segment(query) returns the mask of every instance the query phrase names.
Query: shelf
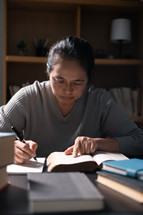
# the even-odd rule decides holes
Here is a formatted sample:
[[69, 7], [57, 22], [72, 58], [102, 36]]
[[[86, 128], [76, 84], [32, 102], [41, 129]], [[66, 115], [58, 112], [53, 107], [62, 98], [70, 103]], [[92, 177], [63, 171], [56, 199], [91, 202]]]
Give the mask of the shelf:
[[131, 116], [130, 119], [136, 122], [143, 122], [143, 116]]
[[135, 59], [95, 59], [95, 64], [100, 65], [141, 65], [143, 64], [143, 60]]
[[21, 0], [8, 0], [9, 5], [12, 7], [14, 6], [19, 8], [21, 5], [27, 7], [33, 8], [34, 5], [37, 4], [40, 2], [41, 3], [45, 6], [46, 4], [53, 3], [55, 4], [60, 3], [64, 4], [66, 3], [70, 5], [74, 4], [77, 5], [81, 4], [82, 5], [93, 5], [105, 7], [108, 6], [114, 6], [118, 7], [121, 6], [123, 7], [140, 8], [141, 4], [141, 2], [134, 2], [115, 0], [84, 0], [66, 0], [40, 0], [34, 1], [34, 3], [33, 5], [33, 0], [27, 0], [29, 1]]
[[[143, 65], [143, 60], [135, 59], [95, 59], [95, 64], [98, 65]], [[6, 60], [7, 62], [20, 63], [46, 63], [47, 59], [46, 57], [42, 57], [26, 56], [16, 56], [8, 55], [6, 56]]]
[[14, 56], [8, 55], [6, 56], [6, 60], [7, 62], [20, 63], [46, 63], [47, 59], [46, 57], [42, 57], [28, 56]]

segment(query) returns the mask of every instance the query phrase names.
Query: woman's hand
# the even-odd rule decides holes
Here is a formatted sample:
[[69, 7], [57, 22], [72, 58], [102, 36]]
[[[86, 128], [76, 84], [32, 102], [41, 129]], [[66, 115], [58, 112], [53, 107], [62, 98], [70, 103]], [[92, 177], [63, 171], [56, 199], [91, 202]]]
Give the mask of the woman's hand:
[[76, 138], [74, 145], [65, 150], [65, 153], [66, 155], [73, 154], [73, 157], [77, 157], [79, 153], [80, 155], [87, 154], [92, 154], [96, 152], [97, 150], [100, 151], [116, 152], [120, 152], [120, 147], [118, 141], [114, 138], [93, 138], [82, 136], [80, 136]]
[[93, 154], [97, 149], [97, 145], [94, 138], [86, 137], [84, 137], [80, 136], [76, 138], [74, 145], [68, 148], [65, 152], [66, 155], [71, 154], [73, 154], [73, 157], [77, 157], [78, 154], [82, 155], [83, 154]]
[[36, 150], [38, 146], [38, 144], [37, 143], [30, 140], [25, 141], [25, 143], [22, 142], [18, 140], [17, 140], [15, 141], [14, 142], [14, 146], [15, 144], [14, 150], [15, 148], [15, 154], [14, 159], [15, 163], [23, 163], [27, 160], [31, 159], [32, 157], [36, 157]]

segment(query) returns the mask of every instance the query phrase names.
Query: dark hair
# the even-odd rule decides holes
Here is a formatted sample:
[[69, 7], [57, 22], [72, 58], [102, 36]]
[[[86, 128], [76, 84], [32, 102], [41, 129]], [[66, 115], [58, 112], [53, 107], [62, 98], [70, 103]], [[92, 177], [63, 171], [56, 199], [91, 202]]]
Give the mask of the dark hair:
[[59, 56], [64, 59], [68, 59], [75, 60], [79, 61], [80, 65], [85, 69], [87, 73], [88, 79], [90, 79], [94, 66], [94, 56], [93, 51], [91, 46], [86, 40], [73, 36], [69, 36], [55, 43], [50, 49], [48, 56], [47, 69], [47, 73], [50, 74], [50, 73], [53, 69], [53, 67], [55, 63], [55, 56]]

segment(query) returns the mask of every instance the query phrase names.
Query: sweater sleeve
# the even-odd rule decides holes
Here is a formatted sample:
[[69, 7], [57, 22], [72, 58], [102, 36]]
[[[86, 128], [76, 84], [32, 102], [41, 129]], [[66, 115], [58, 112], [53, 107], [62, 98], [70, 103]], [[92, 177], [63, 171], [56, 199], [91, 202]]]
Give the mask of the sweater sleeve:
[[0, 131], [7, 131], [7, 132], [11, 131], [11, 127], [12, 125], [16, 126], [17, 129], [22, 129], [24, 128], [26, 113], [25, 111], [26, 107], [26, 93], [25, 88], [22, 88], [14, 95], [6, 105], [0, 107]]
[[129, 118], [122, 110], [119, 105], [115, 103], [111, 97], [107, 94], [105, 94], [102, 99], [104, 102], [103, 115], [101, 125], [103, 134], [104, 134], [109, 137], [114, 138], [119, 142], [120, 146], [121, 153], [122, 153], [129, 157], [143, 155], [143, 131], [131, 120]]

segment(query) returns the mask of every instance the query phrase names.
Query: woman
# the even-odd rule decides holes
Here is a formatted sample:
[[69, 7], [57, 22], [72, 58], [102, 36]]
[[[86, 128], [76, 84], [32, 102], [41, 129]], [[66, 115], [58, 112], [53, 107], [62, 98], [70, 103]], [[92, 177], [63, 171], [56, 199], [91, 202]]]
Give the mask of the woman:
[[141, 155], [143, 151], [143, 133], [126, 115], [107, 93], [90, 85], [91, 76], [94, 66], [94, 57], [92, 49], [90, 45], [87, 41], [74, 37], [70, 36], [59, 41], [51, 47], [48, 58], [47, 69], [49, 80], [41, 83], [37, 81], [33, 84], [23, 88], [16, 93], [6, 105], [1, 107], [0, 112], [0, 131], [10, 131], [12, 125], [19, 131], [24, 130], [27, 145], [19, 141], [20, 140], [15, 141], [15, 163], [22, 163], [26, 160], [36, 156], [43, 156], [47, 157], [52, 151], [65, 151], [65, 154], [71, 154], [75, 157], [79, 154], [91, 154], [98, 150], [114, 152], [120, 152], [130, 157]]

